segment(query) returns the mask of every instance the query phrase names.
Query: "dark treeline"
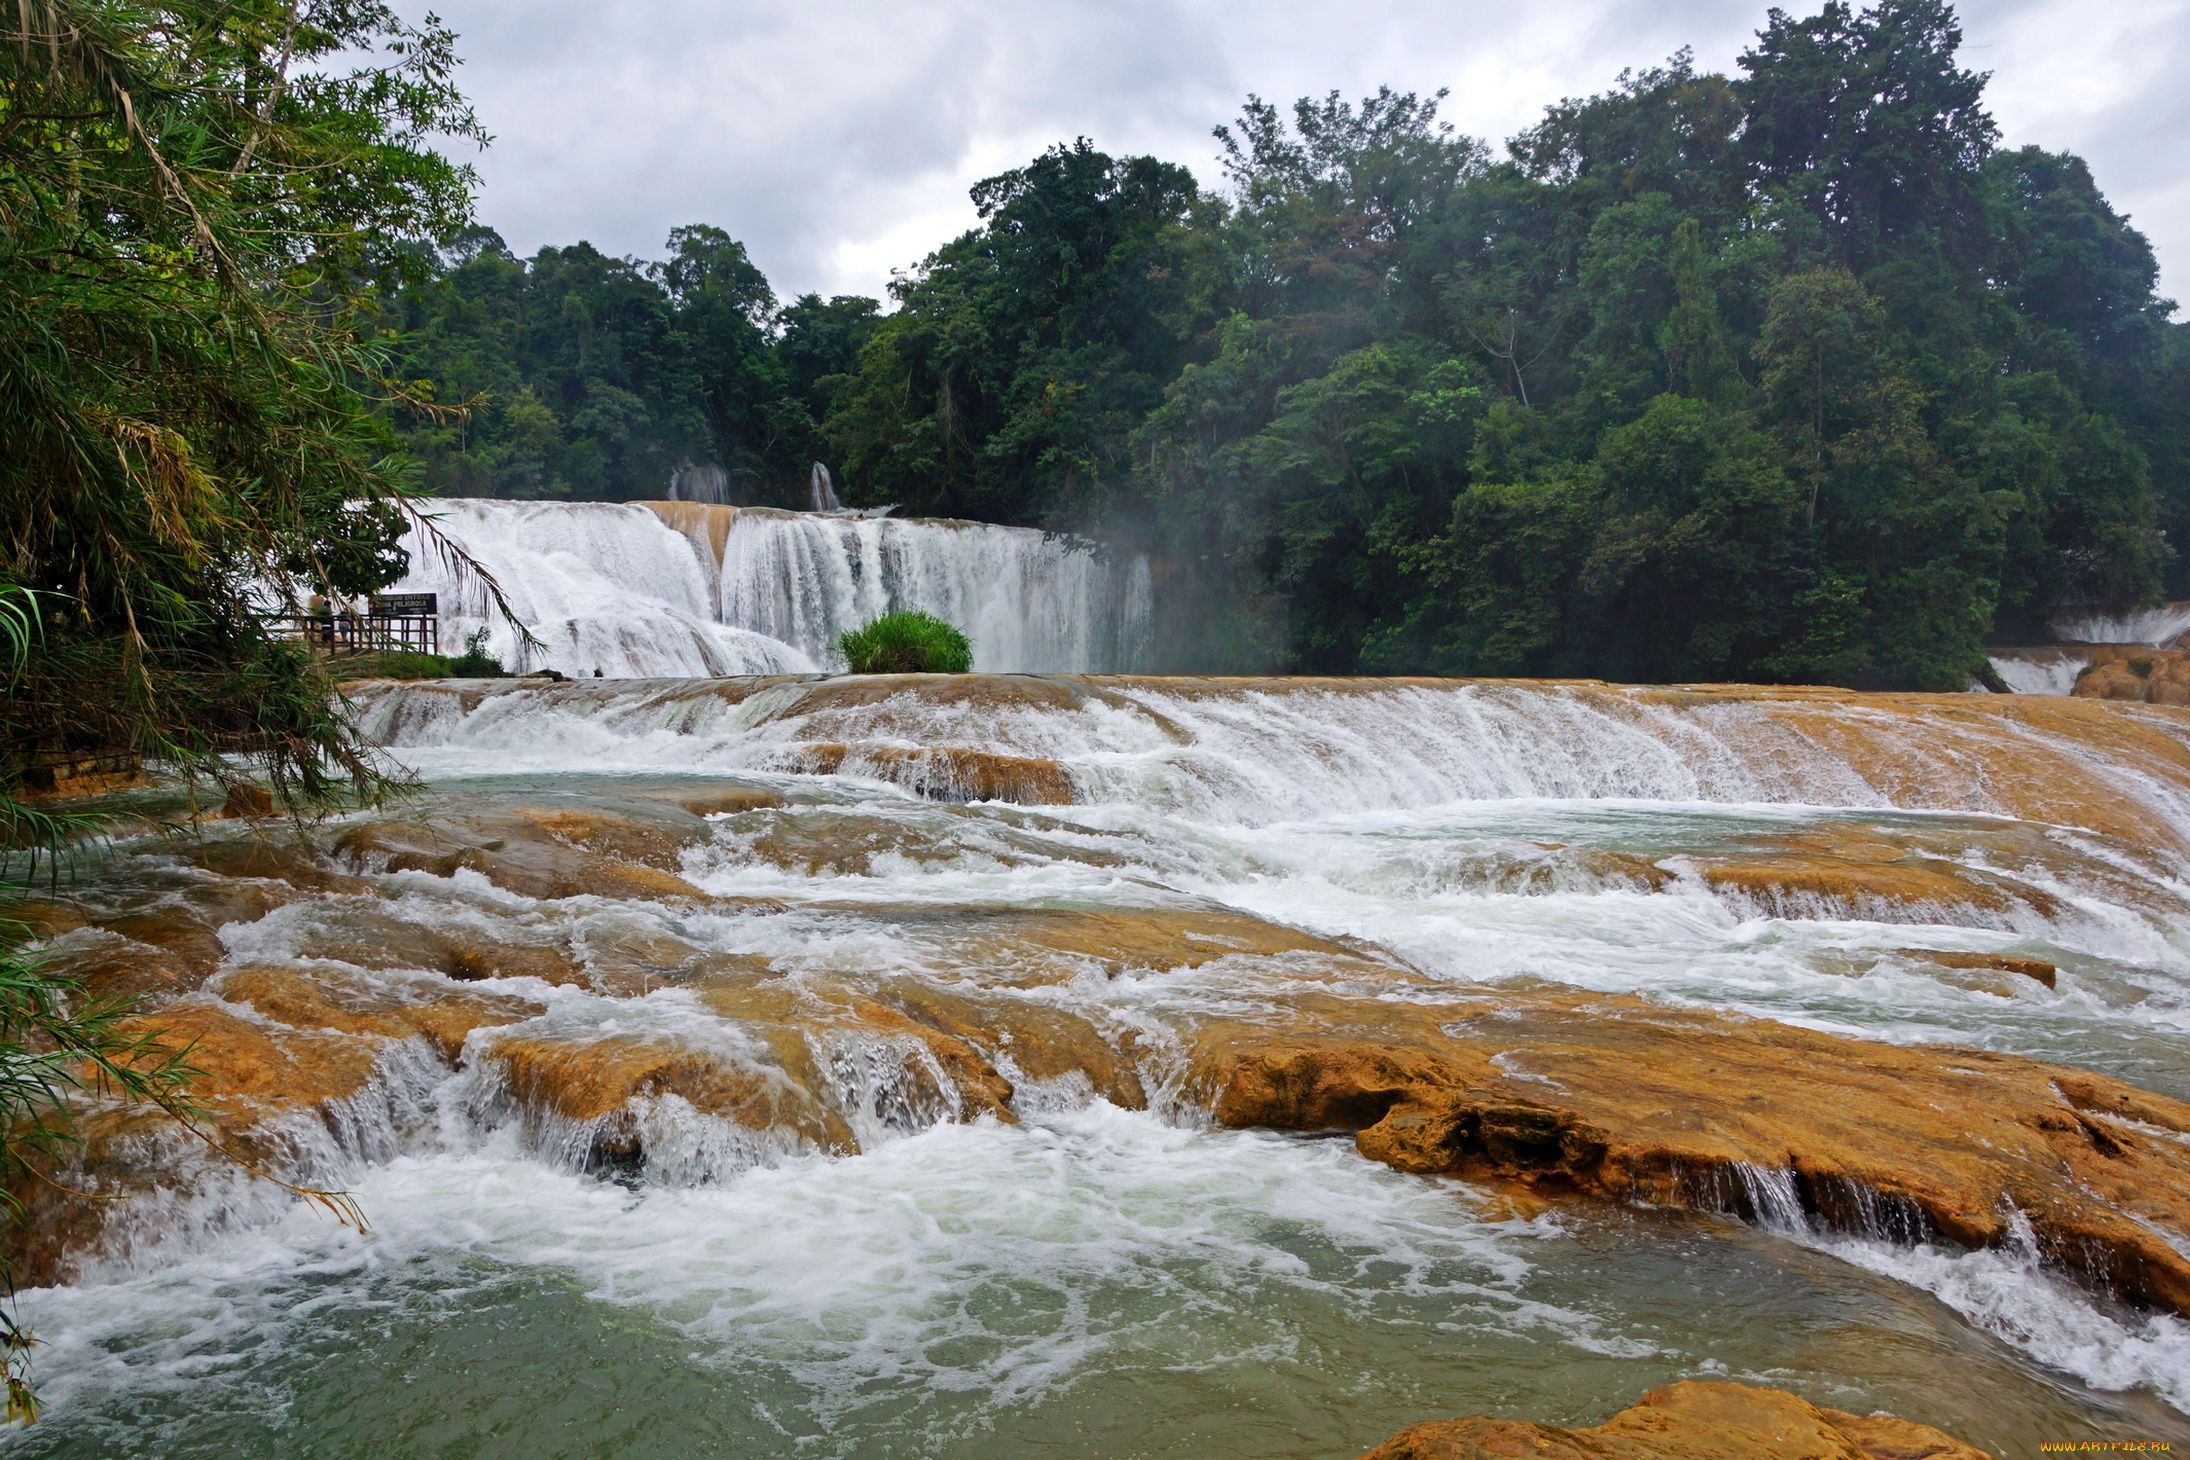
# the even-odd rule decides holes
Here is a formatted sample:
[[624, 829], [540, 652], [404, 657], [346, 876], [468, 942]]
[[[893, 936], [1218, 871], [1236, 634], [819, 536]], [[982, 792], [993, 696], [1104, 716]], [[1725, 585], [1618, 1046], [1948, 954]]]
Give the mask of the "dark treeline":
[[387, 306], [406, 364], [432, 402], [469, 407], [457, 412], [405, 409], [401, 424], [428, 488], [443, 495], [616, 501], [660, 497], [678, 473], [696, 471], [748, 502], [776, 501], [793, 478], [803, 487], [810, 464], [831, 454], [821, 430], [829, 399], [816, 383], [852, 370], [879, 317], [876, 300], [806, 297], [782, 307], [742, 246], [716, 227], [690, 225], [671, 233], [666, 263], [609, 257], [583, 242], [518, 260], [491, 229], [470, 228], [439, 250], [429, 280], [396, 291]]
[[416, 371], [447, 399], [479, 397], [468, 420], [413, 420], [408, 434], [435, 490], [513, 496], [656, 497], [679, 466], [720, 467], [733, 501], [799, 503], [810, 460], [830, 462], [849, 501], [1105, 534], [1153, 553], [1166, 583], [1167, 667], [1814, 681], [1956, 689], [1981, 670], [1985, 640], [2029, 640], [2062, 607], [2146, 603], [2188, 582], [2190, 358], [2145, 240], [2106, 202], [2078, 157], [2002, 147], [1941, 0], [1888, 0], [1797, 20], [1775, 10], [1731, 77], [1696, 70], [1687, 55], [1551, 109], [1498, 158], [1413, 95], [1249, 105], [1219, 136], [1228, 188], [1212, 196], [1182, 167], [1072, 143], [973, 190], [982, 223], [893, 285], [894, 313], [859, 299], [777, 301], [738, 245], [716, 229], [679, 229], [666, 264], [611, 259], [582, 244], [517, 261], [489, 234], [467, 235], [391, 307]]

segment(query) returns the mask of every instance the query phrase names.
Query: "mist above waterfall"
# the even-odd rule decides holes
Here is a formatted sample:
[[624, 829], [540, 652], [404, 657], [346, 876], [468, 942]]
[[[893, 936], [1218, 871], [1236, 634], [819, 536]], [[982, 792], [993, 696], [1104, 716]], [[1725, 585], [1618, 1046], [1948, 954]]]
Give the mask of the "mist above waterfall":
[[411, 571], [394, 591], [439, 593], [445, 646], [484, 628], [488, 651], [514, 670], [553, 669], [572, 676], [661, 677], [812, 672], [834, 666], [837, 635], [883, 613], [915, 607], [941, 616], [970, 634], [979, 670], [1005, 672], [1113, 672], [1143, 668], [1153, 607], [1148, 562], [1073, 536], [966, 522], [825, 515], [682, 502], [651, 504], [499, 502], [460, 499], [447, 502], [434, 525], [492, 576], [535, 645], [495, 612], [485, 583], [413, 544]]

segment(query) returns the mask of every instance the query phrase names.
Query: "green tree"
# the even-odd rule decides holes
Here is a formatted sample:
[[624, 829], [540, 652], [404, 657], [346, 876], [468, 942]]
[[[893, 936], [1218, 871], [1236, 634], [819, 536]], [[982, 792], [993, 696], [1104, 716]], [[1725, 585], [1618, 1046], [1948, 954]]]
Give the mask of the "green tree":
[[481, 135], [450, 80], [453, 38], [435, 23], [413, 29], [381, 4], [137, 4], [50, 0], [9, 11], [0, 32], [0, 513], [10, 581], [43, 594], [40, 646], [4, 711], [12, 782], [42, 754], [76, 745], [131, 749], [227, 778], [223, 753], [255, 751], [285, 794], [323, 802], [343, 779], [368, 792], [381, 781], [302, 653], [263, 628], [260, 593], [367, 592], [401, 574], [406, 491], [374, 403], [385, 362], [358, 338], [357, 311], [373, 285], [416, 264], [407, 240], [462, 224], [470, 176], [425, 145], [428, 135]]
[[1112, 159], [1081, 140], [972, 189], [983, 224], [930, 257], [914, 275], [893, 287], [901, 308], [876, 326], [861, 352], [856, 376], [836, 391], [826, 429], [859, 501], [901, 503], [914, 510], [1011, 522], [1038, 522], [1100, 514], [1129, 482], [1128, 437], [1182, 363], [1189, 334], [1205, 318], [1203, 255], [1187, 225], [1204, 202], [1186, 170], [1147, 158]]
[[[428, 136], [482, 137], [451, 80], [454, 38], [434, 20], [415, 28], [372, 0], [129, 3], [125, 0], [28, 0], [0, 17], [0, 517], [9, 552], [0, 581], [0, 635], [8, 663], [0, 792], [9, 892], [26, 849], [52, 854], [79, 826], [20, 799], [45, 758], [86, 750], [133, 751], [227, 782], [253, 757], [291, 809], [304, 813], [387, 785], [307, 655], [269, 629], [263, 611], [310, 592], [365, 593], [399, 576], [409, 494], [378, 404], [389, 390], [383, 357], [360, 340], [360, 314], [374, 290], [420, 266], [417, 241], [464, 224], [471, 177], [425, 144]], [[153, 1104], [239, 1161], [187, 1105], [181, 1057], [124, 1024], [128, 1004], [90, 999], [22, 954], [22, 929], [0, 921], [0, 1190], [37, 1178], [77, 1140], [73, 1101], [87, 1093]], [[10, 1415], [33, 1408], [21, 1364], [28, 1337], [0, 1316]], [[302, 1190], [354, 1221], [345, 1197]]]
[[1998, 131], [1980, 102], [1987, 77], [1955, 64], [1962, 33], [1947, 0], [1885, 0], [1860, 12], [1844, 0], [1830, 0], [1816, 15], [1798, 20], [1774, 8], [1754, 48], [1742, 57], [1743, 145], [1761, 189], [1797, 205], [1819, 224], [1829, 259], [1860, 275], [1902, 261], [1928, 274], [1979, 257], [1983, 251], [1980, 173]]

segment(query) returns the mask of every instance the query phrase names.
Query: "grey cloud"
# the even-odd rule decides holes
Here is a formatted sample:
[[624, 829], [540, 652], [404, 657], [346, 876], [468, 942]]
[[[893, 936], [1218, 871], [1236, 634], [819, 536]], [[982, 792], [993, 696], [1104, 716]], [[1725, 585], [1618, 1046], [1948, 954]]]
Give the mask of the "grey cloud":
[[[1653, 65], [1684, 44], [1707, 66], [1728, 67], [1764, 17], [1759, 0], [1022, 0], [611, 0], [445, 0], [437, 7], [464, 37], [465, 83], [499, 140], [479, 162], [485, 185], [479, 213], [521, 250], [584, 238], [611, 252], [655, 255], [672, 225], [711, 221], [744, 240], [781, 292], [880, 292], [890, 268], [908, 265], [974, 220], [964, 192], [973, 181], [1082, 133], [1112, 152], [1156, 152], [1215, 180], [1211, 131], [1252, 91], [1276, 100], [1337, 90], [1452, 88], [1445, 114], [1465, 129], [1501, 142], [1560, 97], [1602, 90], [1623, 67]], [[2154, 237], [2164, 263], [2190, 259], [2190, 195], [2178, 162], [2189, 106], [2172, 81], [2190, 54], [2190, 0], [1963, 0], [1970, 63], [1995, 72], [1994, 104], [2008, 139], [2085, 152], [2111, 196]]]

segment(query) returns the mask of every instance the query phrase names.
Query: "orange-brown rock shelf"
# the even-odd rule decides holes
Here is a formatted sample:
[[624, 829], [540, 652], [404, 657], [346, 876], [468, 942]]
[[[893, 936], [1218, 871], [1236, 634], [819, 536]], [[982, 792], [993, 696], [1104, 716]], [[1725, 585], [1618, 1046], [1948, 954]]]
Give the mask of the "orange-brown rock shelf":
[[1506, 1460], [1519, 1455], [1535, 1460], [1992, 1460], [1988, 1455], [1935, 1428], [1887, 1415], [1862, 1416], [1813, 1405], [1785, 1391], [1726, 1382], [1680, 1382], [1657, 1389], [1600, 1425], [1581, 1429], [1481, 1417], [1434, 1421], [1413, 1426], [1362, 1456], [1360, 1460]]
[[2009, 1241], [2013, 1213], [2025, 1215], [2048, 1256], [2092, 1285], [2135, 1302], [2190, 1315], [2190, 1265], [2175, 1234], [2190, 1233], [2190, 1106], [2088, 1072], [1965, 1048], [1897, 1046], [1838, 1038], [1773, 1022], [1667, 1008], [1636, 997], [1506, 988], [1480, 999], [1364, 1002], [1303, 993], [1277, 1018], [1208, 1022], [1195, 1032], [1196, 1065], [1216, 1086], [1214, 1111], [1226, 1125], [1354, 1132], [1361, 1153], [1402, 1170], [1519, 1180], [1547, 1190], [1770, 1217], [1775, 1189], [1825, 1229], [1987, 1248]]
[[493, 697], [520, 695], [541, 706], [579, 709], [614, 699], [620, 711], [642, 708], [670, 717], [715, 703], [735, 705], [770, 736], [768, 765], [794, 771], [843, 767], [946, 799], [990, 796], [1039, 804], [1086, 796], [1085, 764], [1058, 754], [1055, 736], [1027, 731], [1084, 710], [1109, 713], [1184, 747], [1196, 738], [1165, 706], [1271, 704], [1304, 715], [1316, 705], [1408, 696], [1472, 696], [1491, 704], [1573, 707], [1660, 740], [1678, 756], [1686, 739], [1709, 739], [1708, 749], [1694, 751], [1699, 769], [1732, 769], [1779, 798], [1834, 805], [1853, 784], [1899, 808], [1986, 812], [2091, 830], [2174, 851], [2190, 851], [2190, 832], [2151, 799], [2154, 786], [2190, 796], [2190, 711], [2167, 705], [2052, 696], [1961, 694], [1866, 694], [1830, 688], [1732, 685], [1640, 687], [1590, 681], [1262, 678], [970, 674], [957, 676], [786, 676], [647, 681], [359, 683], [349, 687], [368, 701], [405, 697], [398, 725], [416, 719], [430, 699], [469, 715]]
[[[228, 832], [188, 848], [175, 871], [147, 871], [143, 906], [53, 901], [31, 910], [48, 931], [73, 930], [60, 964], [100, 990], [146, 994], [146, 1024], [191, 1047], [215, 1121], [233, 1138], [272, 1142], [285, 1120], [321, 1119], [370, 1090], [397, 1049], [494, 1071], [511, 1101], [582, 1130], [604, 1164], [644, 1161], [639, 1105], [664, 1099], [796, 1146], [852, 1152], [857, 1137], [831, 1099], [823, 1062], [844, 1040], [896, 1051], [906, 1073], [902, 1100], [942, 1117], [1014, 1119], [1018, 1079], [1073, 1080], [1123, 1106], [1177, 1100], [1230, 1126], [1352, 1131], [1362, 1154], [1402, 1170], [1518, 1180], [1551, 1195], [1670, 1204], [1765, 1218], [1776, 1190], [1818, 1225], [1982, 1246], [2009, 1240], [2011, 1212], [2025, 1213], [2045, 1254], [2065, 1272], [2133, 1303], [2190, 1313], [2190, 1107], [2090, 1072], [1967, 1048], [1873, 1044], [1763, 1021], [1545, 985], [1455, 991], [1377, 949], [1197, 901], [1100, 909], [818, 900], [795, 912], [766, 898], [712, 898], [678, 873], [680, 851], [708, 833], [696, 810], [724, 804], [768, 827], [767, 797], [733, 785], [711, 795], [689, 787], [581, 809], [514, 799], [426, 817], [353, 821], [310, 834]], [[821, 916], [878, 929], [922, 954], [923, 966], [791, 972], [660, 933], [605, 940], [565, 930], [602, 895], [746, 917]], [[639, 1029], [604, 1035], [538, 1026], [539, 988], [570, 985], [620, 999], [674, 986], [742, 1034], [738, 1057]], [[521, 939], [408, 921], [380, 879], [407, 871], [477, 876], [544, 909]], [[28, 1278], [66, 1273], [101, 1216], [43, 1187], [16, 1242]], [[1205, 980], [1203, 996], [1131, 1022], [1052, 995], [1077, 981], [1191, 974]], [[216, 931], [301, 905], [315, 916], [286, 961], [229, 956]], [[81, 1180], [104, 1194], [161, 1182], [138, 1123], [103, 1144]]]

